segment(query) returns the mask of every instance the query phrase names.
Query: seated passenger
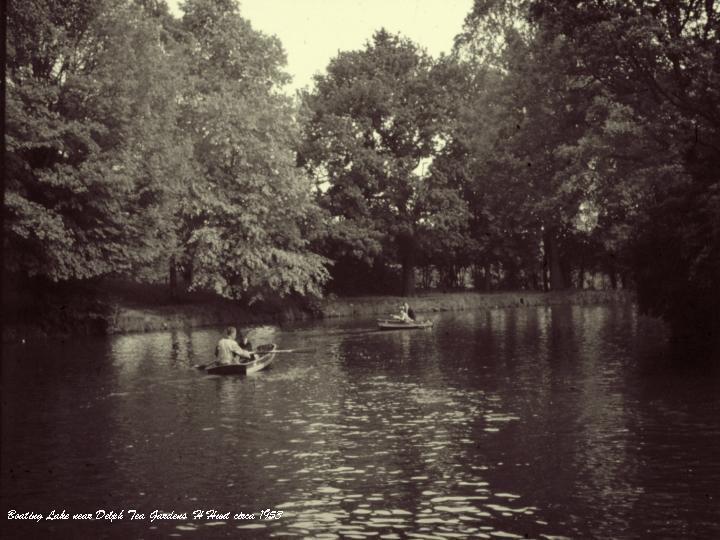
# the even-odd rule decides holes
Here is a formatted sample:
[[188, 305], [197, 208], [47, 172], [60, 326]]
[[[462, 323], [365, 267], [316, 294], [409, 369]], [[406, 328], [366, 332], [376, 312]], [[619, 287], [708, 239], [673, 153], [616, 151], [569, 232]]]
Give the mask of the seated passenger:
[[252, 343], [250, 342], [248, 338], [248, 334], [245, 334], [240, 341], [240, 346], [245, 350], [252, 353], [253, 349]]
[[233, 327], [228, 327], [225, 331], [225, 336], [219, 340], [215, 351], [217, 362], [221, 364], [225, 364], [240, 363], [240, 360], [250, 360], [254, 359], [254, 354], [240, 347], [236, 340], [236, 329]]
[[[394, 315], [394, 318], [404, 322], [412, 322], [415, 320], [409, 316], [409, 305], [406, 303], [400, 305], [400, 315]], [[413, 314], [414, 316], [414, 311]]]

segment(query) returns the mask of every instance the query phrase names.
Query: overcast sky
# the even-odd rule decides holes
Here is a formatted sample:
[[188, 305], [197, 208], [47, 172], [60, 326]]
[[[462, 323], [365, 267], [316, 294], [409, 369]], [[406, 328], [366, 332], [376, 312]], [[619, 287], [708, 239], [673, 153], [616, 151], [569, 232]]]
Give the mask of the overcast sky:
[[[464, 18], [469, 13], [473, 0], [240, 0], [241, 15], [250, 20], [253, 27], [267, 34], [277, 35], [283, 44], [288, 58], [287, 70], [293, 78], [289, 91], [309, 85], [314, 73], [324, 71], [329, 61], [340, 50], [353, 50], [361, 48], [377, 29], [384, 27], [393, 34], [399, 32], [425, 48], [431, 55], [436, 56], [451, 49], [454, 36], [460, 32]], [[167, 0], [173, 14], [180, 15], [179, 5], [184, 0]]]

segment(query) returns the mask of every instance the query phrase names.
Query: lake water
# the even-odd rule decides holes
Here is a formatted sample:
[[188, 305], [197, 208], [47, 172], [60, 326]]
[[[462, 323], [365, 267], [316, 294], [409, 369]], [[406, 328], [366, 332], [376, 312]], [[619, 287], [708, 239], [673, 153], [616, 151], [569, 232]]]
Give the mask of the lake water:
[[[376, 332], [373, 320], [333, 321], [277, 328], [264, 326], [252, 332], [255, 343], [275, 341], [282, 348], [313, 348], [315, 352], [278, 355], [273, 369], [247, 377], [209, 376], [191, 366], [208, 360], [221, 329], [157, 333], [4, 348], [2, 389], [2, 511], [49, 513], [65, 510], [72, 519], [34, 522], [5, 518], [3, 538], [256, 538], [279, 537], [336, 538], [720, 538], [720, 375], [717, 368], [674, 362], [665, 356], [665, 332], [658, 322], [638, 317], [630, 306], [563, 307], [461, 312], [436, 316], [433, 330]], [[71, 516], [101, 510], [123, 512], [123, 520], [82, 521]], [[181, 516], [150, 519], [153, 510]]]

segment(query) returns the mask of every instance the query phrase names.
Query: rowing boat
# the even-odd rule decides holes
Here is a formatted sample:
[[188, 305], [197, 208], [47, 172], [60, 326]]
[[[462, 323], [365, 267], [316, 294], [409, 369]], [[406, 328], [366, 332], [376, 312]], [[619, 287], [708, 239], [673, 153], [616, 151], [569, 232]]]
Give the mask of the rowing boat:
[[389, 319], [378, 319], [377, 321], [378, 327], [382, 330], [418, 329], [433, 327], [433, 322], [429, 320], [406, 321], [391, 318]]
[[255, 352], [260, 356], [254, 360], [247, 362], [236, 364], [209, 364], [205, 366], [197, 366], [201, 369], [204, 369], [208, 374], [217, 375], [245, 375], [254, 373], [262, 370], [266, 368], [273, 362], [275, 356], [276, 344], [260, 345]]

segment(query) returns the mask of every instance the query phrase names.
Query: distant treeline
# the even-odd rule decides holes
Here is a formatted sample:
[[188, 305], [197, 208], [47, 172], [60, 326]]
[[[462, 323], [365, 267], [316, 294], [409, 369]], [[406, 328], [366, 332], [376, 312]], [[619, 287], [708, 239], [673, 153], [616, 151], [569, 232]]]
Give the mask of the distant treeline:
[[716, 336], [720, 325], [720, 20], [715, 2], [558, 2], [550, 0], [476, 0], [449, 54], [434, 59], [412, 41], [381, 29], [359, 50], [338, 53], [311, 87], [290, 98], [283, 93], [285, 55], [280, 42], [253, 29], [233, 0], [185, 0], [181, 19], [171, 16], [163, 0], [12, 0], [7, 7], [5, 254], [6, 276], [28, 275], [45, 282], [81, 282], [109, 276], [209, 291], [247, 301], [272, 296], [383, 292], [388, 285], [410, 295], [417, 286], [552, 289], [584, 286], [601, 273], [608, 284], [636, 287], [642, 310], [669, 320], [678, 336]]

